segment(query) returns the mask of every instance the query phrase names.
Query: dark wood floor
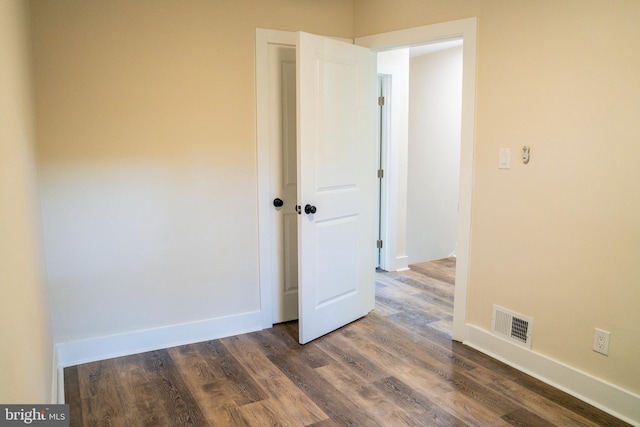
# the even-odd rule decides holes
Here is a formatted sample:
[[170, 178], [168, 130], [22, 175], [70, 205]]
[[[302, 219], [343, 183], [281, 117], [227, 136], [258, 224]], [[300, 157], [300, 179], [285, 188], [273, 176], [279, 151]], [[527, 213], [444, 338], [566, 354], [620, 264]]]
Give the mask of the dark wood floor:
[[210, 426], [463, 426], [553, 426], [621, 426], [626, 424], [537, 380], [450, 339], [452, 317], [454, 258], [415, 266], [414, 270], [401, 273], [377, 273], [376, 309], [366, 317], [304, 346], [297, 344], [297, 323], [282, 324], [264, 331], [65, 368], [65, 398], [70, 407], [72, 426], [180, 426], [185, 425]]

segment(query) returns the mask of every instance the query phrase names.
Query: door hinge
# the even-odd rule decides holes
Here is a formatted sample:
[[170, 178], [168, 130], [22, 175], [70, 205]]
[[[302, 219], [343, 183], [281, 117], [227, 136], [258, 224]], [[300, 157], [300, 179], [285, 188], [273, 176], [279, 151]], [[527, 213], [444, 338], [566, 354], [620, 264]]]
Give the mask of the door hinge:
[[377, 173], [377, 177], [380, 178], [384, 178], [384, 173], [383, 169], [378, 169]]
[[383, 241], [381, 240], [377, 240], [377, 244], [376, 245], [378, 249], [384, 248], [383, 247]]
[[385, 97], [383, 96], [379, 96], [378, 99], [378, 105], [380, 106], [384, 106], [385, 104]]

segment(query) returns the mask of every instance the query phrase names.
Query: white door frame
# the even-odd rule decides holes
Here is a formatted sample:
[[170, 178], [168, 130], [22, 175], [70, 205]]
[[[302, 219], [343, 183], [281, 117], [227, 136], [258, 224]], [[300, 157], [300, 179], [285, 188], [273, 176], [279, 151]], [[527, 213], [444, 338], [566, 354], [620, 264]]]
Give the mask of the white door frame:
[[452, 339], [464, 342], [467, 338], [466, 318], [467, 310], [467, 298], [470, 262], [469, 257], [471, 234], [471, 209], [473, 182], [473, 164], [475, 127], [476, 61], [477, 17], [459, 20], [362, 37], [354, 39], [356, 44], [379, 51], [403, 47], [408, 47], [462, 37], [463, 41], [462, 112], [459, 197], [459, 206], [457, 224], [457, 255]]
[[[378, 118], [378, 155], [377, 164], [383, 172], [383, 177], [390, 169], [390, 161], [389, 142], [391, 138], [390, 132], [391, 126], [391, 118], [389, 102], [391, 98], [391, 75], [377, 73], [379, 89], [378, 95], [382, 97], [385, 101], [383, 105], [379, 107]], [[390, 191], [390, 179], [378, 179], [378, 198], [377, 202], [378, 216], [379, 238], [382, 242], [382, 248], [378, 249], [378, 265], [382, 270], [390, 271], [389, 259], [392, 252], [390, 249], [396, 247], [389, 238], [389, 209], [391, 204], [388, 196]]]

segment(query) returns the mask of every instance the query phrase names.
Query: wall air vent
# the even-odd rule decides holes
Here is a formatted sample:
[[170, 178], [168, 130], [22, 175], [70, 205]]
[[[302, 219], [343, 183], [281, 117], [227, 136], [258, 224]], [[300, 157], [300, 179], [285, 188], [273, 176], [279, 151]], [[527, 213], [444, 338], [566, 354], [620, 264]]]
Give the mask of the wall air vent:
[[492, 333], [511, 342], [530, 350], [531, 346], [533, 319], [529, 317], [516, 313], [496, 305], [493, 305], [492, 324]]

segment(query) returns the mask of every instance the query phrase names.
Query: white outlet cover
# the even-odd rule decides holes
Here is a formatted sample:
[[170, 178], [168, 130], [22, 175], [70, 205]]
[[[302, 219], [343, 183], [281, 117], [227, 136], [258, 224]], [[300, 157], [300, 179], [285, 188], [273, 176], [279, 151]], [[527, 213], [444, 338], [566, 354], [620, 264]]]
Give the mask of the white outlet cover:
[[609, 350], [610, 332], [595, 328], [594, 337], [593, 347], [593, 351], [603, 354], [608, 356]]

